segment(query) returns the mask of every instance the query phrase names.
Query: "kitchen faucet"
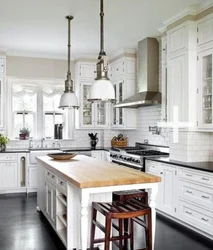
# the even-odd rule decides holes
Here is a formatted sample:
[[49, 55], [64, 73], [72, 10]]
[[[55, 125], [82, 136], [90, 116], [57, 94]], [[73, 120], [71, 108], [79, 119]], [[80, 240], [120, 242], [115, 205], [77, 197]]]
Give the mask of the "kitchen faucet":
[[58, 144], [58, 148], [60, 148], [60, 144], [58, 140], [55, 141], [56, 149]]
[[45, 138], [42, 138], [41, 141], [41, 148], [45, 147], [44, 146], [44, 144]]
[[29, 141], [29, 148], [33, 148], [33, 140], [31, 138]]

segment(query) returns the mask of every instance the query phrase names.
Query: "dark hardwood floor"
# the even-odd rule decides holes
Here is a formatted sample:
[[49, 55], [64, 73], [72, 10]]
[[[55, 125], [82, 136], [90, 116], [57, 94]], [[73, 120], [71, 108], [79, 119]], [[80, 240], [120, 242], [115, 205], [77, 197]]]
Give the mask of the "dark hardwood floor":
[[[25, 195], [23, 194], [19, 195], [0, 195], [0, 250], [65, 250], [65, 248], [56, 234], [42, 214], [36, 211], [36, 194]], [[156, 241], [155, 250], [213, 250], [213, 242], [202, 238], [188, 230], [158, 216], [157, 220]]]

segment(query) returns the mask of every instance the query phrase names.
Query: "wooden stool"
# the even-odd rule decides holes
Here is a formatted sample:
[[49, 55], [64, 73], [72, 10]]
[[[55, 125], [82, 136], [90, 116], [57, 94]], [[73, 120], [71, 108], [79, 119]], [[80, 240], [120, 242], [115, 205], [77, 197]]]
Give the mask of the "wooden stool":
[[[135, 190], [119, 191], [113, 192], [113, 201], [118, 201], [123, 202], [130, 199], [136, 199], [140, 201], [144, 204], [148, 206], [148, 193], [142, 190], [138, 190], [139, 189]], [[128, 219], [124, 219], [124, 234], [126, 234], [128, 230], [129, 224]], [[127, 249], [127, 239], [125, 239], [124, 242], [124, 248]], [[144, 223], [147, 224], [147, 221], [145, 217], [144, 219]], [[146, 233], [147, 234], [148, 234], [147, 230], [147, 226], [145, 226]]]
[[148, 205], [148, 193], [142, 190], [129, 190], [125, 191], [121, 191], [113, 192], [113, 201], [121, 201], [121, 202], [131, 199], [135, 198], [139, 200], [143, 203], [147, 205]]
[[[94, 249], [94, 243], [100, 243], [104, 242], [105, 244], [104, 250], [109, 250], [110, 241], [117, 245], [115, 241], [119, 241], [118, 246], [120, 250], [128, 248], [123, 248], [123, 243], [122, 245], [123, 240], [130, 240], [130, 249], [134, 250], [134, 231], [133, 224], [134, 222], [144, 227], [147, 227], [146, 242], [147, 247], [139, 250], [152, 250], [152, 229], [151, 212], [151, 208], [136, 200], [136, 199], [129, 200], [122, 202], [118, 202], [118, 201], [110, 203], [96, 202], [92, 202], [92, 214], [91, 231], [90, 246], [90, 250]], [[95, 239], [95, 227], [98, 227], [101, 231], [105, 233], [105, 238]], [[105, 228], [101, 223], [97, 221], [97, 211], [105, 216]], [[123, 229], [123, 223], [124, 219], [128, 219], [130, 221], [128, 231], [125, 235]], [[119, 236], [111, 236], [111, 230], [112, 226], [119, 231]], [[148, 223], [144, 225], [144, 221], [139, 218], [139, 216], [146, 216]], [[112, 219], [118, 219], [118, 226], [112, 224]]]

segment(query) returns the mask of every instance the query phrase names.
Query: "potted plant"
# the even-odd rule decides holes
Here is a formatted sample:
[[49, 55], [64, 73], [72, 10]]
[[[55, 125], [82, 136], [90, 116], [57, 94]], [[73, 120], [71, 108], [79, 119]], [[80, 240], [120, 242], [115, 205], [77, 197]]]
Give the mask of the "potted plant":
[[24, 127], [21, 129], [20, 130], [19, 136], [20, 140], [24, 140], [28, 139], [30, 134], [30, 130], [26, 127]]
[[9, 139], [5, 136], [1, 134], [0, 135], [0, 151], [5, 151], [6, 147], [7, 142], [8, 144]]

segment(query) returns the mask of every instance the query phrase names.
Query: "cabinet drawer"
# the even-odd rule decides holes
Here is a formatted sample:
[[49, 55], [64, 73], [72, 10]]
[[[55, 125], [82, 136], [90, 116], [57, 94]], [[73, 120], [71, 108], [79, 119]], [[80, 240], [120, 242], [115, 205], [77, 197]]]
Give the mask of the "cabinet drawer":
[[179, 196], [184, 199], [192, 202], [197, 204], [201, 206], [204, 206], [210, 209], [213, 209], [213, 189], [208, 188], [206, 187], [200, 186], [196, 184], [191, 183], [181, 180], [180, 179], [179, 192]]
[[48, 170], [46, 170], [46, 175], [48, 179], [51, 183], [56, 184], [57, 180], [57, 176], [55, 174]]
[[211, 186], [213, 187], [213, 175], [209, 173], [201, 171], [193, 171], [185, 169], [180, 169], [179, 176], [181, 178], [199, 183], [206, 185]]
[[0, 161], [17, 161], [18, 159], [18, 155], [17, 154], [9, 153], [1, 153], [0, 156]]
[[57, 185], [58, 187], [66, 192], [67, 190], [67, 182], [61, 178], [59, 176], [58, 179]]
[[119, 76], [124, 73], [124, 64], [123, 60], [121, 60], [117, 62], [112, 64], [110, 68], [111, 76], [110, 74], [111, 78], [117, 78], [115, 77]]
[[179, 200], [179, 205], [178, 210], [179, 208], [178, 215], [179, 213], [179, 218], [185, 222], [190, 224], [195, 227], [206, 232], [207, 234], [207, 232], [212, 235], [213, 233], [213, 213], [207, 210], [199, 208], [186, 202]]
[[159, 174], [160, 175], [162, 171], [161, 164], [157, 164], [159, 163], [153, 161], [149, 161], [148, 164], [146, 161], [146, 167], [145, 165], [146, 171], [146, 172], [155, 174]]

